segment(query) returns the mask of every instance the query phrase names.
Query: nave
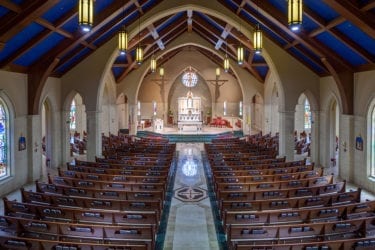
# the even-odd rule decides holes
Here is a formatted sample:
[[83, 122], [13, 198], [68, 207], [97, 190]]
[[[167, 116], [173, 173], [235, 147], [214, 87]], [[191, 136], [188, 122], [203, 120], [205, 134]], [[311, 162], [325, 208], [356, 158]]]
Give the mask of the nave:
[[[224, 210], [218, 211], [217, 208], [219, 203], [213, 192], [215, 190], [214, 185], [220, 185], [217, 183], [211, 186], [214, 182], [211, 178], [214, 165], [207, 160], [208, 156], [203, 143], [178, 143], [176, 146], [176, 168], [171, 170], [174, 177], [170, 179], [171, 183], [167, 184], [168, 189], [165, 201], [167, 211], [162, 211], [164, 219], [161, 220], [158, 233], [156, 237], [155, 249], [227, 249], [226, 240], [227, 236], [223, 235], [222, 222], [219, 215]], [[361, 196], [361, 201], [374, 200], [374, 196], [362, 189]], [[21, 202], [22, 198], [19, 191], [7, 195], [8, 200], [17, 200]], [[55, 169], [49, 168], [45, 168], [46, 172], [52, 176], [60, 175]], [[24, 186], [25, 190], [31, 190], [35, 191], [35, 183]], [[346, 182], [346, 191], [353, 190], [357, 188]], [[333, 168], [325, 168], [323, 175], [328, 175], [332, 172]], [[227, 181], [234, 176], [224, 174], [222, 179], [228, 177]], [[249, 213], [244, 207], [243, 216]], [[4, 214], [4, 208], [2, 203], [1, 214]], [[335, 183], [341, 180], [334, 178]], [[45, 178], [39, 182], [48, 181]], [[233, 191], [232, 194], [237, 194], [237, 191]], [[229, 152], [231, 147], [226, 147]], [[237, 160], [235, 156], [231, 160]], [[224, 143], [230, 145], [229, 141]], [[207, 183], [207, 172], [209, 177]]]

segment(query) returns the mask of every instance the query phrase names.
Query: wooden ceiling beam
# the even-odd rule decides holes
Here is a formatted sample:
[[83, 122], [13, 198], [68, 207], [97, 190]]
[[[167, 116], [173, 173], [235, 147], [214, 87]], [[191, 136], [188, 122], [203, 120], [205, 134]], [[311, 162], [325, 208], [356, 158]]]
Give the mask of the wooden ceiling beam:
[[[3, 23], [0, 29], [0, 41], [7, 42], [11, 38], [20, 32], [31, 23], [33, 22], [41, 15], [56, 4], [58, 3], [58, 0], [35, 0], [33, 1], [29, 1], [29, 4], [23, 8], [21, 12], [17, 13], [17, 15], [13, 18], [6, 21], [8, 22]], [[4, 1], [0, 0], [0, 6], [2, 1]]]
[[93, 27], [91, 31], [83, 34], [77, 34], [76, 40], [72, 42], [71, 40], [67, 39], [62, 42], [56, 46], [54, 50], [44, 55], [34, 67], [38, 67], [39, 65], [45, 63], [43, 62], [50, 59], [48, 58], [60, 58], [73, 49], [83, 41], [90, 37], [93, 33], [94, 34], [109, 23], [115, 18], [121, 14], [123, 10], [123, 8], [127, 8], [133, 4], [135, 0], [131, 0], [133, 1], [126, 2], [124, 6], [123, 1], [115, 1], [108, 7], [98, 14], [96, 18], [96, 23]]
[[[304, 11], [305, 14], [322, 28], [322, 30], [326, 31], [336, 38], [337, 39], [362, 57], [366, 60], [371, 63], [374, 62], [374, 57], [360, 46], [356, 44], [348, 38], [342, 34], [336, 29], [333, 27], [329, 29], [328, 30], [325, 26], [325, 21], [310, 9], [305, 6]], [[311, 34], [308, 35], [311, 37]]]
[[[33, 38], [31, 39], [18, 49], [17, 51], [6, 58], [0, 63], [0, 68], [3, 68], [10, 64], [19, 58], [25, 53], [31, 49], [35, 46], [41, 41], [53, 33], [53, 31], [51, 30], [44, 30]], [[63, 25], [77, 14], [76, 11], [71, 11], [66, 14], [56, 21], [56, 27], [59, 27], [64, 26]]]
[[[117, 78], [117, 82], [121, 82], [131, 71], [136, 65], [136, 62], [134, 61], [129, 61], [133, 59], [130, 56], [130, 60], [128, 57], [128, 63], [129, 65], [121, 75]], [[175, 26], [170, 26], [172, 27], [162, 34], [161, 33], [160, 39], [163, 39], [173, 32], [175, 30], [183, 30], [179, 27], [185, 24], [185, 22], [186, 18], [184, 17], [182, 21], [178, 24]], [[147, 54], [156, 42], [154, 40], [154, 43], [147, 45], [144, 51], [145, 58], [147, 58]], [[164, 43], [166, 44], [169, 42], [168, 40]], [[127, 53], [128, 56], [129, 55], [131, 53]]]
[[341, 15], [349, 21], [351, 22], [359, 28], [370, 36], [375, 39], [375, 23], [373, 18], [369, 17], [366, 13], [366, 12], [360, 10], [353, 2], [346, 0], [323, 0], [325, 3], [331, 7]]
[[263, 16], [275, 24], [276, 24], [279, 29], [286, 33], [294, 39], [299, 41], [303, 45], [314, 53], [320, 58], [325, 58], [326, 62], [330, 62], [340, 66], [341, 69], [344, 70], [354, 71], [353, 67], [349, 64], [341, 57], [334, 53], [328, 48], [325, 45], [314, 40], [302, 32], [296, 33], [290, 30], [286, 22], [286, 17], [284, 13], [282, 13], [269, 3], [265, 1], [261, 1], [258, 6], [250, 0], [246, 0], [248, 4], [254, 8], [258, 7], [258, 12]]
[[374, 8], [375, 8], [375, 0], [371, 0], [371, 1], [367, 3], [362, 6], [360, 6], [360, 10], [363, 11], [368, 11]]
[[[248, 13], [246, 14], [252, 15], [254, 19], [256, 19], [257, 22], [263, 26], [267, 27], [270, 31], [278, 35], [283, 41], [287, 43], [287, 45], [283, 46], [280, 45], [280, 41], [277, 40], [273, 37], [264, 32], [263, 34], [276, 44], [279, 44], [280, 47], [286, 50], [287, 50], [299, 44], [299, 41], [297, 40], [290, 41], [290, 38], [285, 37], [284, 33], [280, 33], [278, 30], [277, 25], [276, 25], [263, 17], [258, 13], [260, 12], [255, 13], [251, 12], [245, 6], [242, 10]], [[311, 57], [309, 54], [302, 51], [296, 47], [296, 49], [306, 56], [308, 58], [313, 61], [318, 65], [323, 68], [325, 68], [324, 63], [323, 65], [321, 61]], [[318, 72], [310, 65], [294, 55], [293, 53], [289, 52], [291, 56], [295, 58], [307, 67], [317, 74], [320, 75], [320, 73]], [[226, 3], [221, 0], [219, 0], [222, 4], [227, 6], [229, 8]], [[235, 35], [234, 32], [232, 32], [232, 35]]]

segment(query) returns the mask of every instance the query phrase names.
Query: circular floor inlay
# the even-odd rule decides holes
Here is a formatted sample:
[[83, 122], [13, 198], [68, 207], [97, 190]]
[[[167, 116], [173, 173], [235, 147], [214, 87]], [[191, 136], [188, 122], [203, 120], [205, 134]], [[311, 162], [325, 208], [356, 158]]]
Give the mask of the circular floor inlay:
[[206, 190], [204, 190], [198, 187], [182, 187], [180, 188], [175, 190], [175, 198], [185, 202], [197, 202], [202, 200], [206, 198], [207, 196], [207, 194]]

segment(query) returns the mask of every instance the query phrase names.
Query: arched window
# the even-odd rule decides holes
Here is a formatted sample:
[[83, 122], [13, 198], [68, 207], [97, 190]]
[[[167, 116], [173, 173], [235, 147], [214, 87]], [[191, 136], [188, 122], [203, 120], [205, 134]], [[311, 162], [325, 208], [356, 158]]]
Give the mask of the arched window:
[[72, 130], [76, 129], [76, 104], [74, 99], [73, 98], [70, 108], [70, 129]]
[[369, 155], [370, 157], [369, 163], [371, 175], [371, 177], [375, 177], [375, 99], [374, 99], [371, 106], [370, 105], [370, 109], [369, 118], [368, 116], [370, 128], [369, 130], [371, 134], [370, 134], [368, 138], [370, 141]]
[[304, 128], [306, 129], [310, 129], [311, 127], [311, 117], [310, 104], [307, 98], [305, 99], [304, 108]]
[[10, 174], [9, 167], [9, 153], [8, 149], [10, 148], [9, 145], [9, 126], [8, 111], [7, 107], [3, 101], [4, 100], [0, 99], [0, 178], [7, 176]]

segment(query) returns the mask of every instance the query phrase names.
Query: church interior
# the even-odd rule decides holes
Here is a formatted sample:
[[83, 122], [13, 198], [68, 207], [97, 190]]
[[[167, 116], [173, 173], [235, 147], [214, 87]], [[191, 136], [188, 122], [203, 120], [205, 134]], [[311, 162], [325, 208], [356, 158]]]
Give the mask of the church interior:
[[0, 249], [66, 250], [167, 249], [189, 249], [318, 250], [375, 249], [375, 0], [106, 0], [0, 0], [0, 196]]

